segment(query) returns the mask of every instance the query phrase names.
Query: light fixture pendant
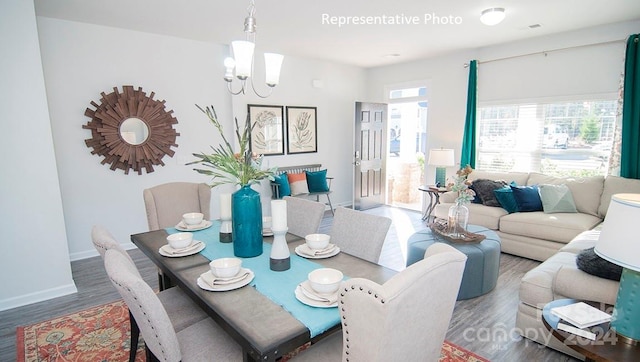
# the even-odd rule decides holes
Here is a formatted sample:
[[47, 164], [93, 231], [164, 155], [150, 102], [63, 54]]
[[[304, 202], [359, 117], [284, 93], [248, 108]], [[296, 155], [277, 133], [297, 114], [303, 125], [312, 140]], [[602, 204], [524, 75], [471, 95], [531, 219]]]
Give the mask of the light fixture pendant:
[[483, 24], [491, 26], [495, 25], [503, 21], [505, 17], [505, 8], [490, 8], [482, 11], [481, 14], [480, 20]]
[[[248, 9], [248, 15], [245, 19], [244, 24], [244, 31], [247, 38], [243, 41], [233, 41], [231, 45], [233, 56], [226, 58], [224, 62], [225, 72], [224, 79], [227, 83], [227, 87], [230, 93], [234, 95], [245, 94], [247, 86], [247, 79], [251, 83], [251, 87], [256, 95], [262, 98], [267, 98], [271, 93], [273, 89], [279, 82], [280, 72], [283, 59], [283, 55], [272, 53], [265, 53], [265, 82], [269, 89], [266, 95], [259, 94], [253, 83], [254, 52], [255, 46], [256, 22], [254, 15], [255, 13], [255, 0], [251, 0]], [[234, 79], [234, 72], [236, 77], [241, 83], [241, 88], [236, 93], [232, 89], [232, 83]]]

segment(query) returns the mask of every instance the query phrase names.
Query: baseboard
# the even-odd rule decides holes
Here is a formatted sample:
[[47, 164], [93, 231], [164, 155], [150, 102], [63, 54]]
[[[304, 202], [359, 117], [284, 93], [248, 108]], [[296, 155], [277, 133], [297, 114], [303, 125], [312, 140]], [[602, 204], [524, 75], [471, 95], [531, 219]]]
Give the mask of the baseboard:
[[0, 300], [0, 311], [2, 311], [19, 307], [26, 305], [44, 301], [51, 299], [71, 294], [77, 293], [77, 289], [74, 282], [70, 282], [72, 283], [49, 289], [27, 294], [3, 300]]
[[[89, 258], [99, 256], [99, 253], [93, 248], [89, 250], [73, 253], [70, 254], [70, 261], [75, 261]], [[136, 249], [137, 247], [132, 243], [126, 243], [124, 244], [120, 244], [121, 247], [126, 250]]]

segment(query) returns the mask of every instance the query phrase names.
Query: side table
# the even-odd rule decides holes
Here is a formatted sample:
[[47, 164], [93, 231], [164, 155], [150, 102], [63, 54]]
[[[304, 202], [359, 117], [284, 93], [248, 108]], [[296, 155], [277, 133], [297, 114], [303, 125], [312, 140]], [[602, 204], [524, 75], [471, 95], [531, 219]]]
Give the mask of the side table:
[[[556, 338], [570, 348], [585, 356], [585, 361], [640, 361], [640, 345], [634, 345], [628, 344], [618, 338], [614, 330], [610, 329], [609, 323], [603, 323], [586, 329], [596, 334], [596, 340], [591, 340], [557, 329], [558, 323], [561, 319], [550, 312], [552, 308], [580, 302], [580, 300], [570, 299], [559, 299], [548, 303], [544, 306], [542, 314], [544, 325]], [[608, 313], [612, 312], [613, 306], [602, 303], [587, 301], [583, 301]]]
[[429, 197], [429, 202], [422, 217], [422, 220], [430, 220], [432, 213], [436, 206], [439, 202], [440, 194], [444, 193], [448, 190], [445, 188], [440, 188], [433, 186], [420, 186], [418, 189], [423, 192], [427, 193]]

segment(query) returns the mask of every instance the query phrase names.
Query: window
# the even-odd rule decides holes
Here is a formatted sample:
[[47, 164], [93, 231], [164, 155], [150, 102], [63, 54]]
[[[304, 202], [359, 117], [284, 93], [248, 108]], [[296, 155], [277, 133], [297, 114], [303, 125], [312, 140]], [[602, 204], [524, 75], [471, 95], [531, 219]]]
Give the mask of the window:
[[613, 100], [586, 101], [516, 104], [480, 107], [478, 111], [477, 136], [477, 154], [476, 169], [490, 171], [513, 171], [538, 172], [558, 176], [570, 176], [583, 177], [606, 174], [613, 137], [617, 102]]

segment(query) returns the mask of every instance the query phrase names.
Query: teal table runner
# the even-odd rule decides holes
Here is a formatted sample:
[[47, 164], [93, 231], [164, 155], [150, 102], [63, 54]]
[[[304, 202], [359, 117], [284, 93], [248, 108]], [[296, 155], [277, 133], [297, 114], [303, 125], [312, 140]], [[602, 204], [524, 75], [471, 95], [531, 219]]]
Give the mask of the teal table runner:
[[[281, 306], [307, 327], [310, 331], [312, 338], [340, 323], [340, 316], [337, 308], [318, 308], [307, 306], [296, 299], [294, 292], [298, 284], [306, 280], [309, 272], [322, 267], [321, 265], [291, 253], [291, 268], [286, 271], [277, 272], [270, 270], [269, 264], [271, 243], [263, 243], [263, 253], [259, 256], [251, 258], [243, 258], [243, 267], [251, 269], [256, 276], [250, 284], [275, 303]], [[193, 232], [195, 240], [203, 241], [207, 246], [200, 253], [210, 260], [225, 257], [234, 257], [233, 244], [219, 242], [220, 221], [212, 220], [213, 225], [207, 229]], [[174, 228], [166, 228], [167, 233], [172, 234], [180, 231]]]

